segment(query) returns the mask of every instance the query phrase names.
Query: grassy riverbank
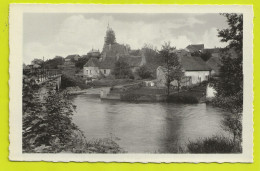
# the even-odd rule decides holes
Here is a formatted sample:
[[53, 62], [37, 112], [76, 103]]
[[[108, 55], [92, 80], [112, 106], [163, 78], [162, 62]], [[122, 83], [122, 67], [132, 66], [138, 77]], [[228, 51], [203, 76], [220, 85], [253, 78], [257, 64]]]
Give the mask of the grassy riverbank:
[[140, 86], [132, 87], [124, 88], [126, 87], [116, 88], [112, 89], [111, 94], [120, 94], [121, 98], [121, 100], [126, 101], [131, 101], [135, 102], [142, 101], [162, 101], [172, 103], [185, 103], [189, 104], [194, 103], [198, 103], [202, 101], [202, 99], [205, 99], [206, 86], [204, 85], [199, 85], [189, 89], [182, 90], [179, 92], [176, 90], [171, 89], [169, 97], [168, 95], [167, 97], [167, 89], [165, 88], [151, 87], [145, 87], [141, 85]]

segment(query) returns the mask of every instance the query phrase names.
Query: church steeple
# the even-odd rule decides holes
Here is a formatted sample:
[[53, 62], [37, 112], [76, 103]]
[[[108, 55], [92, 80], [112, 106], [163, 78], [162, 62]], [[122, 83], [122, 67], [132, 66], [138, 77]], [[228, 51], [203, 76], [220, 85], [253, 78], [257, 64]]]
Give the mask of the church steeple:
[[112, 28], [110, 26], [108, 21], [107, 29], [106, 34], [106, 35], [104, 39], [104, 43], [107, 44], [107, 45], [116, 43], [116, 39], [115, 34]]

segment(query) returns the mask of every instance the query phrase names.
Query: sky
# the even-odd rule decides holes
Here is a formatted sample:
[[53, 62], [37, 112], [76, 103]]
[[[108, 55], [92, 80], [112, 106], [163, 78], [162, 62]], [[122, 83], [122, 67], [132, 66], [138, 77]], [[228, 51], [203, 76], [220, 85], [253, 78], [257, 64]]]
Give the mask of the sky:
[[121, 44], [129, 44], [132, 49], [140, 49], [146, 44], [151, 44], [159, 50], [164, 42], [170, 41], [172, 46], [174, 46], [178, 49], [184, 48], [191, 44], [204, 44], [206, 48], [225, 47], [226, 43], [221, 42], [217, 35], [217, 29], [222, 29], [228, 27], [224, 16], [217, 14], [197, 14], [193, 13], [185, 14], [170, 13], [154, 14], [149, 14], [135, 13], [129, 14], [111, 13], [107, 14], [103, 13], [50, 13], [25, 13], [23, 16], [23, 57], [24, 63], [28, 64], [35, 58], [39, 58], [50, 59], [56, 56], [61, 56], [65, 57], [71, 54], [76, 54], [83, 55], [88, 53], [92, 48], [102, 50], [104, 43], [104, 39], [108, 24], [114, 30], [116, 37], [116, 41]]

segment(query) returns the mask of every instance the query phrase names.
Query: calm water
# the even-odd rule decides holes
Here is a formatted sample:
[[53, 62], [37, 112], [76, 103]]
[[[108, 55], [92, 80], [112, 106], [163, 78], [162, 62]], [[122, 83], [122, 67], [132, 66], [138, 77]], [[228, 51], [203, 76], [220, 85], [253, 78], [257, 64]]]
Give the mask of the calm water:
[[219, 109], [208, 106], [205, 104], [185, 105], [179, 104], [155, 103], [137, 103], [139, 104], [114, 101], [102, 101], [98, 98], [91, 98], [84, 95], [79, 95], [72, 98], [74, 104], [77, 105], [77, 110], [74, 116], [74, 121], [85, 134], [87, 138], [107, 138], [112, 136], [121, 147], [129, 153], [148, 153], [161, 152], [166, 153], [176, 151], [176, 146], [185, 146], [186, 142], [206, 137], [210, 137], [214, 135], [226, 135], [221, 126], [221, 120], [226, 113], [225, 113]]

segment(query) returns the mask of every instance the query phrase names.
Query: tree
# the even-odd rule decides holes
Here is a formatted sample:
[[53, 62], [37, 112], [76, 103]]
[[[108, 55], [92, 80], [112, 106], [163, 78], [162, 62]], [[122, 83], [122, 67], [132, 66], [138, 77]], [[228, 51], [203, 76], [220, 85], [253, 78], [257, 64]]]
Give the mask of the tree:
[[64, 58], [59, 56], [56, 56], [55, 58], [47, 60], [48, 61], [44, 62], [44, 67], [47, 69], [58, 69], [58, 65], [62, 65], [64, 62]]
[[133, 74], [128, 63], [127, 63], [123, 61], [120, 60], [116, 62], [115, 65], [113, 72], [113, 75], [115, 75], [115, 78], [119, 79], [126, 78], [132, 78], [133, 76]]
[[31, 64], [34, 64], [32, 65], [36, 64], [42, 66], [44, 62], [42, 59], [35, 58], [32, 62], [31, 60]]
[[[60, 152], [63, 150], [67, 151], [71, 151], [76, 147], [72, 143], [75, 138], [75, 132], [81, 132], [78, 128], [72, 121], [73, 109], [74, 111], [75, 107], [72, 103], [67, 97], [66, 92], [57, 92], [52, 89], [48, 89], [47, 95], [40, 94], [41, 89], [36, 83], [34, 78], [30, 77], [24, 76], [23, 81], [23, 116], [22, 114], [23, 124], [22, 130], [23, 150], [25, 152]], [[50, 88], [52, 83], [49, 84]]]
[[106, 33], [105, 42], [107, 44], [112, 44], [116, 43], [116, 41], [115, 32], [110, 28], [109, 27]]
[[[219, 79], [215, 82], [215, 87], [217, 91], [217, 97], [213, 101], [213, 105], [223, 108], [232, 113], [231, 115], [226, 116], [223, 122], [225, 129], [230, 131], [233, 135], [233, 142], [241, 149], [242, 135], [242, 125], [241, 121], [243, 108], [243, 66], [242, 62], [243, 58], [242, 54], [243, 42], [243, 15], [231, 13], [232, 14], [220, 14], [227, 18], [228, 28], [222, 30], [218, 30], [218, 35], [221, 39], [222, 42], [227, 42], [229, 43], [225, 49], [223, 50], [222, 55]], [[236, 57], [232, 57], [230, 53], [231, 50], [234, 50], [237, 55]]]
[[[227, 42], [229, 43], [225, 49], [224, 49], [221, 61], [222, 61], [222, 65], [220, 68], [220, 78], [216, 85], [217, 91], [219, 96], [230, 96], [238, 94], [242, 95], [242, 93], [238, 93], [244, 90], [243, 89], [243, 66], [242, 62], [243, 34], [243, 15], [241, 14], [235, 14], [231, 13], [233, 14], [223, 14], [227, 19], [228, 24], [229, 28], [221, 30], [219, 30], [218, 36], [221, 37], [221, 41], [223, 42]], [[234, 58], [233, 58], [229, 52], [229, 51], [233, 49], [234, 49], [238, 57]]]
[[180, 63], [179, 58], [175, 52], [173, 51], [177, 48], [170, 46], [170, 42], [163, 44], [161, 51], [159, 51], [160, 56], [163, 58], [164, 62], [164, 66], [163, 66], [166, 70], [165, 77], [166, 75], [167, 96], [168, 95], [169, 97], [170, 93], [170, 86], [172, 81], [176, 80], [178, 84], [178, 91], [179, 93], [180, 82], [184, 74], [182, 67]]
[[141, 67], [137, 69], [137, 73], [142, 79], [146, 79], [151, 77], [152, 75], [152, 73], [146, 65], [142, 65]]
[[211, 58], [212, 54], [208, 51], [201, 53], [201, 58], [205, 61], [207, 61]]
[[90, 58], [90, 56], [87, 55], [83, 56], [84, 57], [77, 59], [79, 60], [75, 62], [75, 66], [80, 69], [82, 69], [85, 64], [87, 63]]
[[223, 13], [225, 14], [220, 14], [226, 17], [229, 28], [224, 29], [222, 30], [218, 30], [218, 36], [221, 37], [221, 41], [224, 42], [229, 42], [227, 48], [234, 48], [238, 51], [241, 52], [243, 47], [243, 16], [242, 14], [230, 13]]

